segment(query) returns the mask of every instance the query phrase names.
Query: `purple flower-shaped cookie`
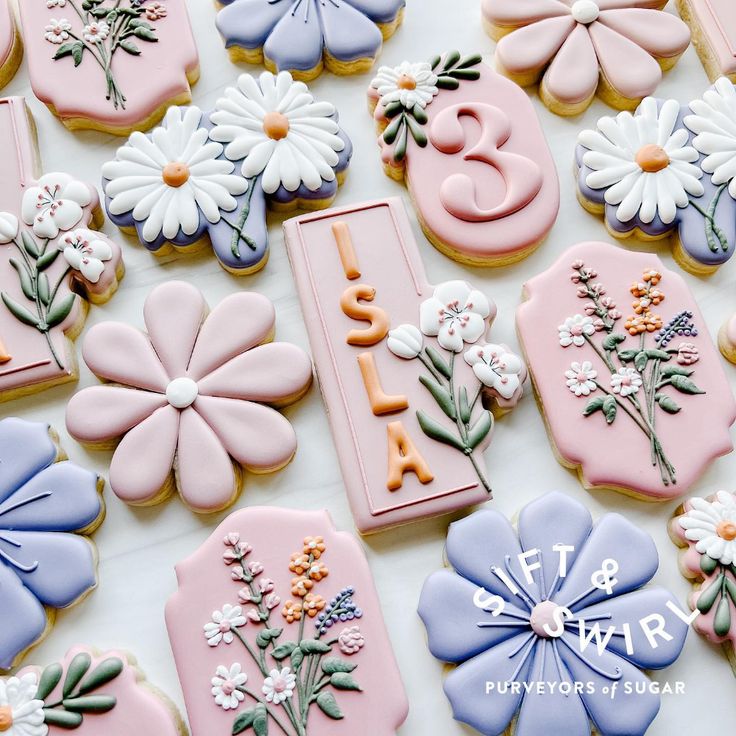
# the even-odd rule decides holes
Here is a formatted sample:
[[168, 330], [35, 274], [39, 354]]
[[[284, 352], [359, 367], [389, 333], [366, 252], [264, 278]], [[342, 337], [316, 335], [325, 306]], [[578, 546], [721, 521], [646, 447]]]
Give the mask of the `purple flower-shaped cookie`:
[[[641, 670], [666, 668], [680, 656], [688, 626], [672, 607], [675, 599], [663, 588], [642, 588], [658, 570], [658, 554], [652, 538], [618, 514], [607, 514], [594, 524], [586, 507], [562, 494], [550, 492], [521, 510], [517, 532], [499, 512], [483, 510], [451, 525], [447, 541], [447, 557], [454, 570], [435, 572], [425, 583], [418, 609], [427, 629], [430, 651], [440, 660], [460, 664], [446, 679], [444, 688], [456, 719], [469, 724], [487, 736], [500, 736], [514, 720], [514, 736], [590, 736], [592, 724], [600, 736], [643, 735], [659, 710], [660, 696], [648, 688], [648, 678]], [[581, 629], [589, 644], [581, 647]], [[525, 683], [541, 684], [525, 692]]]
[[46, 424], [29, 422], [15, 418], [5, 418], [0, 423], [0, 669], [10, 669], [22, 653], [42, 637], [50, 624], [45, 608], [56, 609], [71, 605], [96, 586], [96, 560], [93, 544], [80, 533], [92, 531], [101, 520], [103, 509], [96, 475], [69, 462], [58, 462], [59, 452]]

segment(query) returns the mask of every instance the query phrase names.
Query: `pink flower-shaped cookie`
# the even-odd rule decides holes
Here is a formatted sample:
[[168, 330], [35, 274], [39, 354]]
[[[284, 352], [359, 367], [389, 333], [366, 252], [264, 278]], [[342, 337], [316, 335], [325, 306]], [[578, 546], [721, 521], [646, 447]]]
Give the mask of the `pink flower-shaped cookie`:
[[496, 67], [521, 85], [533, 85], [541, 78], [540, 95], [545, 104], [557, 114], [576, 115], [588, 107], [596, 92], [609, 104], [620, 109], [634, 109], [643, 98], [653, 93], [661, 80], [662, 70], [671, 68], [690, 43], [690, 33], [686, 24], [674, 15], [661, 12], [667, 0], [483, 0], [483, 13], [488, 32], [499, 41], [496, 50]]
[[67, 429], [78, 441], [104, 448], [121, 438], [112, 458], [109, 483], [118, 497], [131, 504], [148, 505], [161, 502], [176, 485], [185, 503], [197, 512], [213, 512], [231, 505], [240, 490], [241, 474], [236, 464], [259, 473], [274, 471], [289, 463], [296, 449], [296, 434], [288, 421], [268, 404], [282, 406], [300, 398], [310, 386], [312, 375], [310, 358], [298, 347], [284, 343], [267, 343], [272, 336], [275, 318], [272, 303], [260, 294], [240, 292], [227, 297], [209, 314], [205, 300], [197, 289], [186, 282], [169, 282], [154, 289], [145, 302], [144, 317], [147, 334], [121, 323], [102, 323], [89, 330], [82, 352], [89, 369], [109, 385], [89, 387], [75, 394], [67, 409]]

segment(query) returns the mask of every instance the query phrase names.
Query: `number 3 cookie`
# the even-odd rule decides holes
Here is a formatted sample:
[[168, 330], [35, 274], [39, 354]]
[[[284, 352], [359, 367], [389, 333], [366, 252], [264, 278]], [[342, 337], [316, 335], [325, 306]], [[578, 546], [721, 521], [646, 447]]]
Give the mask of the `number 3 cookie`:
[[423, 228], [430, 241], [444, 254], [468, 265], [500, 266], [523, 259], [541, 243], [554, 223], [559, 208], [559, 186], [556, 170], [535, 112], [525, 92], [483, 64], [479, 55], [463, 57], [457, 52], [451, 52], [428, 63], [403, 63], [396, 68], [382, 67], [368, 89], [369, 106], [381, 132], [379, 142], [384, 169], [389, 176], [407, 184]]

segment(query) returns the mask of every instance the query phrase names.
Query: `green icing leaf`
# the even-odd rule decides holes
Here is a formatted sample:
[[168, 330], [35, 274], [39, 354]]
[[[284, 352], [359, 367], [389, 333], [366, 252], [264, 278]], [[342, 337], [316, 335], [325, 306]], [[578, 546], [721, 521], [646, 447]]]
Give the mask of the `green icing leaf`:
[[669, 361], [672, 356], [665, 351], [657, 349], [648, 349], [644, 351], [649, 359], [655, 359], [663, 361]]
[[700, 560], [700, 567], [703, 572], [708, 575], [715, 571], [719, 564], [718, 560], [714, 559], [705, 553]]
[[493, 417], [490, 411], [484, 410], [468, 433], [468, 445], [472, 451], [485, 439], [491, 430], [493, 425]]
[[453, 421], [457, 419], [457, 413], [454, 405], [453, 398], [449, 391], [432, 378], [425, 375], [420, 375], [419, 380], [431, 394], [444, 413]]
[[342, 719], [344, 716], [337, 703], [332, 693], [323, 691], [317, 697], [316, 702], [321, 711], [329, 717], [336, 720]]
[[42, 672], [37, 689], [36, 698], [42, 700], [46, 700], [60, 682], [63, 672], [63, 667], [57, 662], [46, 667]]
[[259, 648], [265, 649], [271, 641], [277, 639], [282, 633], [283, 629], [277, 628], [270, 629], [265, 629], [259, 632], [256, 638], [256, 643]]
[[157, 37], [151, 28], [147, 28], [143, 26], [138, 26], [133, 30], [134, 35], [139, 38], [147, 41], [154, 42], [158, 41]]
[[56, 726], [63, 729], [74, 729], [78, 727], [83, 723], [83, 714], [57, 709], [44, 708], [43, 710], [45, 723], [50, 726]]
[[634, 363], [636, 370], [640, 372], [640, 373], [644, 371], [649, 359], [646, 351], [641, 351], [635, 356]]
[[672, 386], [682, 393], [693, 395], [698, 394], [703, 394], [706, 392], [701, 389], [692, 381], [687, 377], [679, 375], [673, 375], [670, 380]]
[[299, 646], [301, 650], [305, 655], [318, 654], [325, 654], [331, 651], [331, 647], [326, 643], [316, 639], [305, 639], [300, 642]]
[[85, 46], [81, 42], [76, 44], [75, 44], [72, 50], [72, 55], [74, 62], [74, 66], [77, 67], [80, 65], [83, 59], [83, 55], [85, 50]]
[[444, 58], [443, 70], [446, 71], [450, 69], [460, 60], [461, 56], [460, 51], [454, 50], [447, 53]]
[[417, 410], [416, 415], [421, 428], [428, 437], [442, 443], [447, 444], [463, 452], [465, 451], [466, 447], [457, 437], [422, 410]]
[[35, 299], [35, 294], [31, 277], [26, 266], [14, 258], [10, 258], [9, 263], [18, 272], [22, 292], [27, 299], [34, 301]]
[[130, 39], [122, 39], [119, 43], [120, 47], [128, 53], [132, 55], [140, 55], [141, 51], [137, 45]]
[[38, 290], [39, 298], [44, 305], [48, 306], [50, 298], [50, 290], [48, 278], [45, 273], [40, 273], [37, 278]]
[[291, 655], [294, 650], [298, 645], [294, 642], [286, 642], [279, 645], [271, 652], [271, 656], [275, 659], [279, 661]]
[[81, 713], [94, 713], [96, 714], [108, 712], [114, 708], [117, 702], [115, 696], [105, 695], [89, 695], [85, 696], [72, 698], [65, 698], [62, 702], [63, 707], [69, 711]]
[[20, 305], [3, 292], [0, 297], [7, 308], [18, 320], [30, 326], [39, 327], [39, 319], [24, 307]]
[[711, 610], [720, 592], [723, 576], [721, 573], [715, 580], [706, 590], [702, 591], [697, 601], [696, 606], [701, 613], [706, 614]]
[[54, 60], [57, 60], [72, 54], [74, 48], [78, 42], [74, 41], [60, 45], [58, 49], [53, 57]]
[[119, 658], [115, 657], [111, 657], [100, 662], [88, 676], [83, 681], [78, 690], [79, 695], [84, 695], [104, 685], [118, 677], [124, 669], [124, 662]]
[[479, 64], [482, 60], [481, 54], [472, 54], [463, 58], [457, 66], [457, 68], [464, 69]]
[[626, 349], [618, 352], [618, 356], [621, 361], [625, 363], [631, 362], [638, 355], [639, 351], [635, 349]]
[[357, 665], [342, 659], [333, 657], [328, 657], [323, 660], [321, 666], [324, 673], [330, 675], [339, 672], [349, 673], [356, 669]]
[[[408, 128], [405, 123], [401, 128], [401, 129], [393, 151], [393, 157], [396, 162], [401, 162], [405, 157], [408, 144]], [[406, 116], [402, 116], [402, 120], [406, 121], [408, 119]]]
[[393, 119], [385, 129], [383, 133], [383, 139], [386, 144], [389, 145], [393, 144], [404, 124], [404, 116], [402, 115]]
[[730, 578], [726, 577], [725, 581], [726, 589], [728, 595], [736, 606], [736, 585]]
[[330, 684], [338, 690], [347, 690], [360, 691], [361, 689], [357, 682], [353, 678], [350, 674], [342, 672], [336, 672], [330, 676]]
[[255, 719], [255, 708], [242, 712], [237, 716], [233, 724], [232, 731], [233, 736], [236, 736], [250, 728], [253, 724]]
[[90, 668], [91, 664], [91, 656], [87, 653], [83, 652], [78, 654], [73, 658], [68, 667], [67, 672], [62, 691], [63, 698], [68, 698]]
[[24, 248], [28, 255], [35, 260], [40, 256], [40, 249], [32, 236], [25, 230], [21, 232], [21, 238]]
[[293, 671], [296, 672], [299, 670], [304, 659], [304, 652], [300, 648], [296, 648], [291, 654], [290, 660]]
[[693, 374], [694, 370], [685, 368], [675, 365], [670, 365], [661, 367], [660, 373], [661, 377], [666, 378], [677, 375], [688, 377]]
[[432, 70], [435, 70], [437, 66], [441, 63], [442, 59], [440, 55], [433, 56], [429, 63]]
[[618, 409], [616, 399], [612, 396], [608, 396], [603, 400], [602, 410], [605, 416], [607, 424], [612, 424], [616, 417]]
[[442, 375], [449, 380], [452, 376], [452, 372], [449, 365], [437, 350], [431, 346], [428, 346], [425, 350], [426, 353], [436, 370]]
[[725, 636], [729, 633], [731, 625], [731, 619], [730, 602], [728, 596], [723, 596], [719, 602], [713, 621], [715, 634], [721, 637]]
[[459, 409], [460, 417], [463, 423], [467, 425], [470, 420], [471, 416], [471, 411], [468, 399], [467, 391], [465, 386], [461, 386], [459, 392]]
[[448, 74], [452, 77], [456, 79], [468, 81], [474, 81], [480, 79], [480, 73], [478, 70], [470, 69], [465, 69], [458, 68], [451, 70]]
[[449, 76], [439, 76], [436, 85], [439, 89], [450, 90], [454, 90], [459, 88], [459, 81]]
[[422, 128], [412, 116], [407, 114], [405, 119], [414, 140], [421, 148], [426, 147], [428, 140], [426, 134]]
[[583, 411], [583, 415], [587, 417], [598, 411], [602, 410], [604, 402], [604, 397], [595, 397], [589, 400]]
[[428, 118], [427, 114], [423, 108], [417, 103], [412, 109], [411, 113], [413, 117], [420, 125], [424, 125], [428, 122]]
[[53, 327], [61, 323], [67, 318], [71, 311], [75, 301], [76, 297], [75, 293], [70, 293], [60, 302], [52, 307], [47, 313], [46, 322], [49, 328]]
[[50, 267], [55, 262], [61, 251], [57, 248], [52, 248], [38, 258], [36, 265], [38, 272], [43, 271]]
[[255, 708], [255, 717], [253, 723], [253, 729], [256, 736], [267, 736], [268, 732], [268, 713], [265, 706], [259, 703]]
[[672, 414], [676, 414], [682, 409], [670, 396], [661, 393], [657, 393], [654, 398], [662, 409], [666, 412]]
[[404, 110], [404, 108], [400, 101], [395, 101], [390, 103], [384, 107], [383, 112], [384, 116], [389, 119], [395, 118], [396, 116]]
[[609, 351], [615, 350], [618, 345], [626, 340], [626, 336], [622, 334], [618, 333], [611, 333], [605, 337], [602, 343], [604, 350]]
[[147, 22], [141, 19], [137, 18], [132, 20], [128, 24], [130, 28], [137, 28], [139, 27], [148, 29], [153, 31], [153, 27]]

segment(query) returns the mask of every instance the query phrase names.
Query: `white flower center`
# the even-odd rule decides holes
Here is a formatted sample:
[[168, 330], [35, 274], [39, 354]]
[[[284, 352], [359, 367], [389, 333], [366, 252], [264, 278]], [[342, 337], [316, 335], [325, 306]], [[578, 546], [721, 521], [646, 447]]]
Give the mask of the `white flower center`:
[[582, 24], [589, 24], [593, 22], [598, 18], [600, 10], [597, 4], [594, 0], [576, 0], [573, 4], [571, 10], [572, 15], [575, 21]]
[[180, 377], [171, 381], [168, 385], [166, 391], [166, 397], [170, 405], [178, 409], [184, 409], [190, 406], [196, 399], [198, 395], [198, 388], [197, 383], [190, 378], [186, 377]]
[[[536, 635], [545, 639], [552, 638], [559, 638], [563, 632], [555, 619], [555, 613], [561, 608], [549, 599], [536, 604], [531, 614], [530, 623], [533, 630]], [[546, 631], [544, 627], [546, 625], [556, 633], [551, 634]]]

